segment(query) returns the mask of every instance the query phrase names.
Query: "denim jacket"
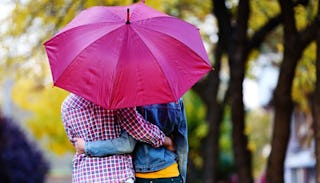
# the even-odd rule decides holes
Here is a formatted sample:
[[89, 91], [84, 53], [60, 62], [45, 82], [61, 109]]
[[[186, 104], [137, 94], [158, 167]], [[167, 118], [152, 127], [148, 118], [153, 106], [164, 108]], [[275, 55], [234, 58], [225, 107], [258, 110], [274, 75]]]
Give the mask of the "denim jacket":
[[[157, 171], [167, 167], [177, 161], [179, 167], [179, 171], [185, 183], [186, 181], [187, 162], [188, 154], [188, 142], [187, 125], [186, 116], [182, 99], [179, 99], [179, 101], [166, 104], [155, 104], [136, 108], [143, 117], [148, 121], [158, 126], [167, 136], [172, 137], [175, 145], [176, 153], [170, 151], [163, 147], [155, 148], [148, 144], [140, 142], [137, 142], [136, 146], [133, 152], [135, 171], [138, 172], [148, 172]], [[129, 152], [132, 148], [133, 144], [132, 139], [127, 144], [120, 140], [113, 139], [113, 141], [109, 140], [104, 141], [86, 142], [85, 147], [85, 152], [90, 155], [95, 156], [99, 156]], [[121, 150], [117, 149], [121, 146]], [[123, 138], [130, 138], [128, 137], [120, 137]]]

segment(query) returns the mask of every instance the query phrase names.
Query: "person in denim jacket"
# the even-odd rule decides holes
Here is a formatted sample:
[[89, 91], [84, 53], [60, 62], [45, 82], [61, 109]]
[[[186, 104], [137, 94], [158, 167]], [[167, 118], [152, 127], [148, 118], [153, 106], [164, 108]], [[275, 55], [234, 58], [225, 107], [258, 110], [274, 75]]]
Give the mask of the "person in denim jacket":
[[[133, 156], [134, 166], [136, 173], [136, 182], [157, 182], [157, 180], [163, 182], [186, 182], [187, 161], [188, 155], [188, 140], [186, 116], [182, 99], [180, 99], [176, 102], [164, 104], [155, 104], [136, 108], [142, 116], [148, 121], [158, 126], [160, 130], [173, 139], [175, 146], [174, 152], [164, 147], [155, 148], [148, 144], [140, 142], [136, 142], [132, 137], [125, 133], [121, 133], [121, 137], [117, 139], [101, 141], [87, 142], [82, 141], [83, 145], [79, 148], [80, 141], [77, 141], [76, 146], [78, 152], [83, 152], [91, 156], [104, 156], [114, 154], [129, 153], [133, 151]], [[176, 172], [175, 169], [179, 169]]]

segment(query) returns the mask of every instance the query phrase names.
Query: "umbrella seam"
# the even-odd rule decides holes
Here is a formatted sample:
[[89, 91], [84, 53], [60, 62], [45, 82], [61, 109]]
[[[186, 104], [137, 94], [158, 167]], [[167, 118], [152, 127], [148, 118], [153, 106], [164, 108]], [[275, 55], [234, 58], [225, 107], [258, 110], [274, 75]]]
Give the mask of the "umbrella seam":
[[[135, 30], [134, 31], [134, 27], [132, 27], [132, 30], [138, 35], [139, 35], [138, 37], [144, 45], [148, 48], [148, 52], [152, 55], [152, 56], [156, 61], [156, 58], [152, 52], [151, 52], [149, 47], [148, 46], [148, 44], [147, 46], [142, 38], [141, 38], [139, 33]], [[176, 93], [174, 91], [171, 85], [170, 84], [170, 83], [166, 77], [165, 77], [167, 84], [170, 88], [171, 92], [171, 94], [173, 94], [175, 99], [177, 99]], [[165, 74], [163, 73], [165, 73], [162, 68], [162, 66], [161, 68], [158, 62], [156, 62], [156, 63], [160, 69], [163, 74], [164, 76]]]
[[[123, 48], [125, 44], [126, 43], [127, 45], [128, 37], [126, 37], [126, 42], [124, 42], [123, 40], [121, 47], [117, 63], [115, 69], [115, 70], [112, 76], [114, 77], [112, 77], [113, 83], [112, 81], [113, 86], [111, 87], [110, 88], [110, 92], [111, 90], [110, 95], [110, 99], [114, 97], [114, 91], [112, 89], [115, 83], [114, 80], [115, 82], [115, 78], [117, 78], [114, 73], [116, 73], [117, 69], [118, 71], [119, 64], [119, 60], [120, 56], [123, 51], [122, 47]], [[128, 26], [127, 24], [123, 24], [125, 25], [127, 29], [126, 29], [128, 32]]]

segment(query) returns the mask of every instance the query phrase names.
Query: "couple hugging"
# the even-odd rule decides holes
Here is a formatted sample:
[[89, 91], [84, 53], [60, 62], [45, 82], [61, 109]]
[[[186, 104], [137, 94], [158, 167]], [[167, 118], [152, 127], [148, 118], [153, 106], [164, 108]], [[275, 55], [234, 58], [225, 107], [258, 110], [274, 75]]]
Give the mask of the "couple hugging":
[[73, 158], [72, 179], [72, 183], [131, 183], [135, 182], [146, 183], [186, 182], [186, 177], [188, 150], [187, 123], [182, 98], [175, 102], [164, 104], [157, 104], [134, 108], [128, 108], [109, 110], [103, 108], [81, 97], [71, 93], [64, 101], [61, 109], [63, 122], [68, 138], [76, 148], [77, 152]]

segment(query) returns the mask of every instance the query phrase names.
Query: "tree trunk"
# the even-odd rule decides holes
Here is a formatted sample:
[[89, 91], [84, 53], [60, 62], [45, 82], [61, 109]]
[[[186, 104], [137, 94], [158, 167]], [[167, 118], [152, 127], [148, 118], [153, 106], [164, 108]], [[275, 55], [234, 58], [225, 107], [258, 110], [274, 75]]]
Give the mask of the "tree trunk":
[[314, 39], [318, 21], [316, 18], [308, 27], [299, 32], [297, 30], [294, 15], [294, 4], [289, 0], [279, 0], [282, 14], [284, 30], [284, 51], [283, 60], [280, 69], [279, 79], [273, 96], [275, 114], [274, 119], [274, 123], [271, 146], [272, 146], [267, 166], [267, 180], [271, 183], [284, 183], [284, 163], [286, 155], [288, 142], [290, 137], [290, 130], [291, 118], [293, 110], [293, 102], [291, 97], [293, 81], [295, 74], [295, 70], [304, 50]]
[[[297, 52], [295, 46], [298, 42], [293, 41], [293, 39], [285, 35], [284, 49], [284, 56], [283, 61], [281, 65], [279, 78], [274, 94], [273, 98], [275, 111], [273, 131], [272, 138], [272, 148], [270, 156], [269, 156], [267, 172], [267, 178], [268, 182], [275, 183], [284, 183], [284, 163], [286, 155], [287, 147], [290, 135], [290, 131], [291, 117], [293, 109], [293, 104], [291, 96], [294, 74], [297, 63], [300, 56], [295, 56]], [[288, 34], [285, 30], [284, 34]]]
[[293, 106], [290, 94], [291, 94], [291, 87], [292, 83], [287, 82], [288, 78], [284, 78], [281, 82], [279, 80], [274, 96], [275, 113], [272, 140], [272, 150], [268, 160], [267, 177], [268, 182], [276, 183], [280, 183], [284, 182], [283, 176], [284, 172], [284, 163], [288, 142], [290, 135], [290, 130], [291, 114], [293, 110]]
[[290, 40], [284, 40], [288, 42], [288, 43], [285, 43], [285, 48], [283, 61], [280, 69], [280, 73], [277, 85], [274, 94], [273, 98], [274, 104], [274, 119], [272, 139], [271, 145], [272, 149], [268, 160], [267, 177], [268, 182], [277, 183], [284, 183], [284, 163], [286, 155], [288, 142], [290, 137], [290, 128], [291, 120], [293, 109], [293, 102], [291, 97], [293, 81], [296, 67], [299, 60], [304, 49], [300, 50], [294, 45], [298, 45], [299, 43], [295, 41], [290, 43], [289, 44]]
[[245, 183], [253, 183], [252, 168], [252, 160], [251, 153], [248, 149], [248, 139], [245, 133], [245, 115], [243, 99], [243, 85], [245, 69], [245, 64], [248, 58], [247, 44], [248, 40], [247, 36], [249, 13], [249, 4], [248, 0], [240, 0], [238, 6], [237, 23], [233, 33], [232, 31], [232, 42], [229, 47], [229, 52], [228, 54], [229, 58], [230, 72], [231, 76], [230, 81], [230, 97], [231, 111], [232, 129], [233, 151], [234, 155], [235, 163], [237, 170], [238, 177], [240, 182]]
[[[240, 182], [253, 182], [252, 172], [251, 153], [247, 148], [248, 146], [248, 141], [247, 137], [244, 133], [245, 125], [245, 116], [242, 89], [242, 85], [244, 80], [245, 66], [250, 51], [259, 47], [263, 41], [266, 35], [279, 25], [280, 21], [280, 16], [276, 16], [272, 18], [253, 35], [251, 41], [247, 37], [248, 22], [250, 9], [249, 8], [249, 3], [247, 0], [243, 0], [239, 2], [237, 18], [236, 24], [231, 25], [231, 14], [225, 5], [225, 1], [217, 0], [213, 0], [213, 12], [217, 19], [219, 31], [218, 33], [219, 39], [218, 45], [216, 50], [221, 50], [217, 53], [227, 52], [229, 60], [231, 73], [231, 78], [229, 91], [231, 95], [232, 121], [233, 127], [232, 134], [234, 157]], [[207, 183], [216, 181], [216, 174], [217, 170], [211, 170], [211, 167], [218, 168], [216, 165], [207, 165], [204, 169], [205, 173], [205, 181], [208, 180]], [[212, 121], [210, 129], [210, 133], [214, 134], [219, 133], [213, 129], [215, 128], [219, 129], [220, 123], [219, 121]], [[208, 164], [212, 163], [217, 164], [217, 161], [207, 161]], [[209, 139], [219, 137], [217, 136], [209, 137]], [[213, 97], [217, 97], [216, 93], [213, 93]], [[225, 100], [229, 98], [227, 93]], [[220, 109], [224, 109], [224, 103]], [[216, 58], [215, 61], [219, 60], [215, 54]], [[209, 141], [205, 146], [210, 145]], [[212, 107], [217, 107], [217, 105], [213, 105]], [[209, 82], [208, 85], [213, 84]], [[218, 153], [214, 154], [215, 157]], [[222, 110], [220, 113], [223, 114]], [[219, 117], [214, 119], [219, 119]], [[219, 85], [214, 86], [218, 87]]]
[[[203, 152], [205, 161], [203, 169], [203, 183], [213, 183], [217, 182], [217, 177], [219, 157], [219, 146], [220, 126], [222, 119], [223, 113], [224, 103], [220, 103], [217, 101], [218, 89], [220, 84], [220, 80], [219, 76], [221, 64], [222, 53], [223, 52], [221, 47], [219, 43], [214, 54], [216, 62], [215, 61], [214, 68], [215, 70], [210, 73], [208, 77], [204, 83], [195, 85], [194, 89], [200, 96], [205, 103], [208, 109], [207, 115], [206, 117], [209, 124], [209, 131], [208, 135], [204, 140]], [[221, 42], [222, 40], [218, 41]], [[209, 82], [210, 84], [206, 83]]]
[[[248, 145], [248, 139], [245, 133], [245, 116], [243, 98], [243, 86], [242, 86], [244, 78], [244, 62], [243, 58], [248, 56], [239, 56], [239, 58], [233, 58], [230, 53], [230, 61], [232, 66], [231, 68], [230, 95], [231, 110], [232, 128], [232, 134], [233, 150], [236, 168], [237, 168], [237, 172], [240, 182], [245, 183], [253, 183], [252, 171], [251, 152], [247, 149]], [[246, 54], [242, 50], [241, 45], [238, 45], [238, 50], [232, 53], [237, 57], [237, 55]]]
[[203, 174], [204, 172], [203, 178], [203, 182], [206, 183], [215, 183], [219, 180], [217, 179], [218, 175], [217, 170], [218, 170], [219, 154], [219, 140], [220, 132], [220, 128], [222, 115], [222, 111], [219, 105], [213, 104], [217, 107], [211, 109], [215, 109], [208, 113], [208, 121], [210, 124], [208, 137], [207, 135], [206, 139], [205, 137], [203, 149], [204, 147], [204, 167]]
[[209, 135], [205, 138], [204, 155], [204, 160], [211, 160], [205, 163], [204, 175], [204, 183], [215, 183], [219, 180], [217, 178], [218, 174], [218, 170], [219, 154], [220, 150], [219, 145], [220, 129], [224, 108], [224, 104], [219, 104], [217, 100], [218, 96], [218, 90], [220, 83], [219, 73], [220, 73], [222, 54], [222, 48], [218, 45], [215, 51], [215, 58], [216, 62], [214, 66], [215, 70], [212, 74], [212, 78], [211, 80], [213, 84], [213, 88], [212, 95], [215, 97], [208, 101], [208, 110], [211, 110], [211, 112], [208, 111], [207, 116], [208, 121], [210, 126], [209, 127]]
[[296, 66], [301, 54], [297, 55], [296, 53], [301, 52], [301, 50], [297, 50], [295, 45], [299, 44], [294, 41], [292, 43], [293, 38], [288, 38], [290, 39], [285, 39], [285, 48], [283, 61], [280, 69], [280, 73], [278, 81], [275, 92], [273, 97], [275, 110], [274, 123], [272, 139], [272, 148], [268, 163], [267, 178], [268, 182], [277, 183], [284, 183], [284, 163], [286, 155], [287, 147], [290, 135], [290, 131], [291, 117], [293, 109], [293, 104], [291, 96], [293, 80]]
[[[215, 183], [219, 180], [217, 178], [218, 171], [219, 153], [220, 151], [219, 146], [220, 126], [222, 121], [223, 113], [226, 101], [228, 97], [225, 93], [225, 100], [218, 102], [218, 92], [220, 84], [220, 74], [222, 55], [227, 49], [228, 36], [231, 29], [228, 24], [229, 20], [229, 14], [225, 11], [220, 11], [221, 9], [226, 10], [220, 7], [225, 5], [223, 1], [217, 1], [213, 0], [213, 3], [216, 3], [212, 10], [220, 19], [219, 23], [219, 32], [218, 34], [219, 38], [214, 54], [215, 61], [214, 66], [214, 71], [212, 71], [204, 82], [196, 84], [194, 88], [204, 101], [208, 109], [207, 115], [207, 119], [209, 124], [209, 132], [208, 136], [204, 140], [204, 147], [203, 145], [204, 159], [205, 161], [203, 169], [203, 183]], [[226, 20], [221, 22], [221, 19]], [[224, 22], [224, 24], [221, 23]]]

